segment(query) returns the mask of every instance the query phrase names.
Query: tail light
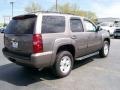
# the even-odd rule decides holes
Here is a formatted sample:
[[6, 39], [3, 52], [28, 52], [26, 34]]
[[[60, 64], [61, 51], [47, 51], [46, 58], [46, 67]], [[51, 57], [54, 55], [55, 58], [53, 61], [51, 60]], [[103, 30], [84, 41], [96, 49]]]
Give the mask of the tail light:
[[42, 36], [39, 34], [34, 34], [33, 37], [33, 53], [38, 53], [43, 52], [43, 47]]

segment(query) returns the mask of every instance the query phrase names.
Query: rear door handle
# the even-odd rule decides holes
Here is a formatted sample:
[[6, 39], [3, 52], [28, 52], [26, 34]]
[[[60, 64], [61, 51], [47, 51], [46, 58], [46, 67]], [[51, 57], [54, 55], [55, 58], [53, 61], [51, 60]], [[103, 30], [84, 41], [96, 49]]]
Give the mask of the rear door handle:
[[74, 35], [70, 38], [75, 39], [76, 39], [78, 38]]

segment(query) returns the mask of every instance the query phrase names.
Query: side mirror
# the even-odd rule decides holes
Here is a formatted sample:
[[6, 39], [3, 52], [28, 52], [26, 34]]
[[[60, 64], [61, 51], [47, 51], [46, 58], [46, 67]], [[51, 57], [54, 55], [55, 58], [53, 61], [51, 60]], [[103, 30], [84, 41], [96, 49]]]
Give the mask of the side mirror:
[[99, 26], [97, 26], [96, 31], [97, 32], [102, 30], [103, 29]]

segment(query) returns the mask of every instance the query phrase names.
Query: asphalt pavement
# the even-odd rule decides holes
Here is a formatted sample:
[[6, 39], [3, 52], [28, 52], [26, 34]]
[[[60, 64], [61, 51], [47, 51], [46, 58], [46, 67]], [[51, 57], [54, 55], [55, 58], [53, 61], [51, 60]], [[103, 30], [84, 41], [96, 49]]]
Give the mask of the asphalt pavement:
[[3, 34], [0, 34], [0, 90], [120, 90], [120, 39], [111, 39], [111, 46], [109, 56], [106, 58], [101, 58], [98, 56], [93, 57], [82, 61], [76, 61], [73, 69], [70, 75], [64, 78], [60, 79], [56, 78], [53, 74], [52, 75], [50, 69], [45, 69], [41, 71], [29, 70], [26, 69], [13, 63], [12, 63], [5, 58], [2, 53], [3, 43]]

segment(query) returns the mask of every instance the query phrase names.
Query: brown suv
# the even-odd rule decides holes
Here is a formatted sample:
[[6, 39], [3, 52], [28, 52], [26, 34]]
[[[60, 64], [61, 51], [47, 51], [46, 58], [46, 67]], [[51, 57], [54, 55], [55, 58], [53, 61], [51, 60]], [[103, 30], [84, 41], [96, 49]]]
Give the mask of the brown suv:
[[107, 56], [109, 52], [110, 42], [110, 37], [108, 32], [100, 29], [100, 28], [95, 26], [91, 21], [85, 18], [78, 16], [66, 14], [54, 13], [47, 13], [43, 12], [45, 13], [30, 14], [26, 15], [22, 15], [14, 17], [13, 18], [7, 27], [5, 31], [4, 38], [4, 45], [3, 52], [6, 57], [11, 61], [15, 63], [20, 65], [33, 67], [38, 68], [51, 67], [52, 65], [55, 74], [60, 77], [64, 77], [68, 75], [71, 71], [75, 60], [81, 60], [97, 54], [98, 54], [99, 51], [100, 56], [105, 57]]

